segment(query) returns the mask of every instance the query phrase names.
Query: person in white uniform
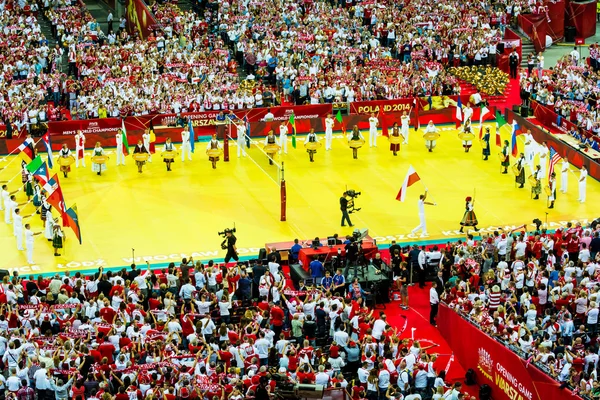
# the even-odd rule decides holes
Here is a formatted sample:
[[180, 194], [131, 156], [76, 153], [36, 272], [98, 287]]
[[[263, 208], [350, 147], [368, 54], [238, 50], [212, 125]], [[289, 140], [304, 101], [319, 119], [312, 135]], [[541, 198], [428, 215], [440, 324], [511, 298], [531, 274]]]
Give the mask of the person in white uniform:
[[463, 121], [471, 120], [473, 115], [473, 110], [470, 106], [470, 103], [467, 103], [465, 107], [464, 106], [462, 111], [463, 115]]
[[533, 174], [535, 170], [534, 162], [536, 143], [532, 135], [530, 129], [524, 135], [525, 142], [524, 149], [525, 160], [529, 166], [531, 174]]
[[188, 156], [188, 158], [191, 162], [192, 158], [191, 154], [190, 133], [187, 127], [185, 127], [181, 134], [182, 140], [181, 155], [181, 159], [184, 163], [186, 152]]
[[241, 156], [246, 157], [246, 149], [245, 151], [246, 143], [246, 126], [242, 123], [240, 122], [235, 124], [236, 128], [237, 136], [237, 157], [240, 158]]
[[539, 164], [541, 168], [542, 177], [547, 177], [547, 166], [549, 157], [549, 150], [546, 142], [543, 142], [542, 145], [539, 150]]
[[34, 262], [32, 256], [33, 256], [34, 240], [34, 236], [40, 235], [42, 233], [40, 232], [36, 232], [34, 233], [31, 229], [30, 224], [25, 224], [25, 241], [27, 260], [28, 264], [32, 265]]
[[18, 190], [11, 192], [8, 191], [8, 185], [4, 184], [3, 183], [2, 188], [0, 194], [0, 201], [1, 199], [0, 206], [0, 211], [5, 209], [7, 204], [10, 200], [11, 195], [15, 194], [19, 191]]
[[27, 203], [20, 203], [20, 204], [16, 202], [16, 197], [15, 195], [11, 195], [8, 201], [9, 202], [5, 202], [5, 221], [7, 224], [11, 224], [14, 211], [17, 207], [25, 205]]
[[332, 135], [334, 123], [334, 120], [331, 114], [330, 114], [326, 117], [325, 122], [325, 147], [326, 151], [331, 149], [332, 141]]
[[582, 203], [584, 203], [586, 199], [586, 182], [588, 173], [586, 167], [582, 166], [580, 171], [579, 184], [579, 196], [578, 200]]
[[79, 167], [79, 163], [81, 159], [81, 165], [86, 168], [84, 152], [86, 139], [84, 134], [80, 131], [78, 131], [74, 137], [75, 138], [76, 152], [76, 157], [75, 155], [76, 161], [76, 167]]
[[410, 117], [406, 111], [405, 111], [401, 117], [401, 133], [404, 138], [403, 144], [408, 144], [409, 136], [410, 121]]
[[548, 201], [550, 201], [550, 204], [548, 208], [554, 208], [554, 204], [556, 199], [556, 173], [552, 171], [549, 181], [550, 194], [548, 198]]
[[378, 119], [375, 115], [375, 113], [372, 113], [370, 118], [369, 119], [369, 143], [370, 147], [377, 147], [376, 141], [377, 139], [377, 133], [378, 135], [377, 129], [379, 125]]
[[560, 191], [563, 193], [567, 193], [568, 187], [568, 181], [569, 163], [567, 158], [566, 156], [562, 159], [561, 168], [561, 187]]
[[[428, 125], [427, 126], [424, 131], [424, 137], [429, 133], [438, 133], [439, 129], [434, 125], [432, 121], [429, 121]], [[426, 146], [430, 153], [436, 146], [436, 140], [426, 140]]]
[[150, 134], [148, 130], [146, 130], [142, 136], [142, 138], [143, 144], [147, 151], [149, 155], [147, 162], [152, 162], [152, 159], [150, 149]]
[[438, 204], [434, 203], [428, 202], [426, 200], [428, 192], [428, 189], [425, 189], [425, 194], [420, 195], [418, 203], [418, 208], [420, 223], [417, 227], [413, 229], [411, 233], [414, 234], [421, 229], [421, 237], [429, 236], [427, 230], [426, 223], [425, 210], [424, 205], [432, 205], [434, 206]]
[[121, 165], [125, 165], [125, 156], [123, 150], [123, 140], [122, 131], [118, 129], [116, 136], [115, 135], [116, 143], [116, 164], [117, 166]]
[[287, 149], [288, 141], [287, 137], [288, 131], [287, 124], [288, 123], [285, 122], [281, 123], [279, 129], [280, 135], [279, 139], [281, 146], [279, 152], [279, 154], [283, 154], [281, 153], [287, 154]]
[[13, 214], [13, 233], [16, 238], [17, 244], [17, 249], [22, 252], [23, 248], [23, 217], [20, 212], [20, 208], [15, 208]]

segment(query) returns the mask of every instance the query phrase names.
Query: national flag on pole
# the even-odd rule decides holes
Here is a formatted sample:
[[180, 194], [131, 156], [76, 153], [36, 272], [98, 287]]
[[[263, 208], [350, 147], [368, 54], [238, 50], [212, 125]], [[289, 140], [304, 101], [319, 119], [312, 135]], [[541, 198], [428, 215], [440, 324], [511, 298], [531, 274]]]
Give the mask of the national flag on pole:
[[127, 135], [126, 130], [124, 123], [124, 120], [122, 120], [121, 137], [122, 138], [123, 152], [124, 155], [129, 155], [130, 152], [129, 147]]
[[414, 97], [413, 101], [413, 105], [415, 110], [415, 120], [414, 129], [416, 132], [420, 128], [419, 115], [419, 109], [420, 103], [418, 99], [418, 97]]
[[512, 156], [516, 157], [518, 153], [517, 142], [517, 137], [518, 133], [517, 133], [520, 128], [518, 124], [515, 122], [513, 122], [513, 127], [511, 140]]
[[44, 163], [39, 155], [26, 166], [27, 170], [44, 186], [49, 180], [49, 175], [48, 166], [45, 161]]
[[27, 162], [29, 162], [33, 160], [35, 151], [34, 150], [34, 142], [32, 138], [28, 138], [20, 145], [19, 145], [18, 149], [25, 157]]
[[549, 179], [554, 170], [555, 167], [562, 158], [558, 152], [552, 147], [550, 147], [550, 153], [549, 151], [550, 159], [548, 173], [548, 179]]
[[292, 144], [293, 148], [296, 148], [297, 143], [296, 140], [296, 133], [295, 116], [293, 112], [290, 115], [289, 119], [289, 123], [291, 127], [292, 133]]
[[56, 174], [51, 178], [50, 178], [46, 184], [44, 184], [43, 188], [46, 192], [47, 200], [48, 203], [55, 207], [56, 210], [60, 212], [63, 219], [63, 224], [65, 224], [65, 219], [64, 215], [66, 211], [63, 194], [59, 183], [58, 177]]
[[47, 161], [49, 168], [53, 168], [53, 156], [52, 152], [50, 136], [47, 132], [42, 138], [42, 140], [46, 148], [47, 153], [48, 157]]
[[250, 136], [251, 131], [249, 122], [247, 117], [247, 113], [246, 115], [244, 115], [243, 119], [246, 129], [246, 145], [248, 149], [251, 147]]
[[504, 118], [499, 110], [496, 110], [495, 116], [496, 118], [496, 145], [501, 148], [501, 141], [500, 128], [505, 125], [507, 124], [507, 122]]
[[458, 96], [457, 106], [456, 111], [455, 117], [456, 123], [456, 128], [458, 128], [460, 127], [463, 120], [462, 108], [462, 104], [460, 96]]
[[383, 109], [382, 105], [379, 110], [379, 121], [382, 131], [382, 135], [387, 137], [388, 136], [389, 136], [388, 130], [387, 117]]
[[346, 131], [345, 126], [343, 122], [343, 118], [341, 112], [342, 111], [338, 109], [338, 111], [335, 118], [341, 126], [341, 129], [344, 135], [346, 135]]
[[81, 234], [76, 205], [75, 204], [68, 209], [63, 217], [66, 218], [67, 223], [65, 225], [63, 221], [64, 226], [68, 226], [72, 229], [80, 244], [82, 244]]
[[452, 354], [445, 368], [445, 374], [448, 374], [448, 372], [450, 368], [451, 364], [454, 360], [454, 355]]
[[410, 165], [407, 174], [401, 187], [395, 199], [404, 202], [406, 195], [407, 189], [415, 183], [421, 179], [416, 172], [412, 165]]
[[490, 111], [484, 103], [481, 107], [480, 112], [480, 124], [479, 135], [479, 139], [481, 139], [483, 135], [483, 122], [490, 113]]
[[188, 126], [190, 134], [190, 149], [192, 153], [194, 153], [195, 147], [195, 135], [193, 125], [191, 119], [188, 119]]

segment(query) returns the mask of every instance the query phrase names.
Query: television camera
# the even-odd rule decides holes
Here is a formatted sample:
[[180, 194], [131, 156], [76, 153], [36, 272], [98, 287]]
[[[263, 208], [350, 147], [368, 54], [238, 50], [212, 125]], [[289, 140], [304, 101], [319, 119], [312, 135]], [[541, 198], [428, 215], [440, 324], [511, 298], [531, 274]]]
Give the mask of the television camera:
[[350, 200], [348, 201], [347, 210], [349, 214], [360, 211], [362, 209], [355, 206], [355, 199], [359, 197], [362, 193], [363, 192], [358, 192], [352, 189], [350, 189], [345, 192], [348, 197], [350, 197]]

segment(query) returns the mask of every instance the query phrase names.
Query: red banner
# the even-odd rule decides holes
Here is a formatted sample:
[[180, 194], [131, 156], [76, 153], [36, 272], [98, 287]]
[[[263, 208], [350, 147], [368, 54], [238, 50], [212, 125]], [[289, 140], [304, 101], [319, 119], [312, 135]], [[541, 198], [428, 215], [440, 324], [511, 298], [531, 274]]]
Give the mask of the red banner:
[[548, 9], [548, 16], [550, 20], [548, 27], [548, 34], [552, 37], [553, 41], [561, 40], [564, 36], [565, 18], [565, 1], [555, 1], [557, 2], [550, 1], [545, 4]]
[[354, 102], [350, 103], [350, 114], [365, 114], [378, 113], [382, 108], [385, 113], [409, 111], [413, 105], [413, 98], [402, 98], [402, 99], [370, 101]]
[[78, 130], [81, 130], [85, 135], [94, 134], [113, 133], [122, 126], [119, 118], [105, 118], [103, 119], [95, 119], [75, 120], [51, 122], [47, 122], [49, 135], [75, 135]]
[[520, 14], [518, 19], [519, 25], [530, 40], [533, 42], [536, 52], [542, 52], [545, 50], [546, 42], [546, 36], [548, 25], [546, 14]]
[[278, 122], [288, 121], [292, 113], [294, 113], [296, 124], [298, 120], [316, 118], [325, 118], [328, 114], [332, 114], [332, 104], [317, 104], [315, 105], [310, 105], [286, 107], [257, 108], [243, 111], [242, 110], [234, 112], [241, 118], [247, 116], [249, 122], [255, 122], [262, 121], [269, 110], [274, 116], [273, 121], [280, 121]]
[[600, 162], [593, 159], [583, 152], [568, 145], [560, 140], [554, 135], [552, 135], [544, 131], [538, 126], [509, 109], [506, 109], [506, 119], [508, 123], [512, 123], [515, 120], [522, 130], [530, 129], [536, 142], [540, 143], [546, 140], [548, 147], [552, 147], [563, 157], [567, 157], [570, 163], [579, 168], [583, 165], [585, 165], [589, 175], [597, 180], [600, 180]]
[[560, 389], [559, 383], [517, 355], [470, 323], [444, 304], [440, 304], [437, 321], [439, 329], [450, 346], [456, 358], [465, 369], [473, 369], [477, 376], [477, 385], [487, 384], [492, 388], [491, 395], [494, 400], [547, 400], [551, 399], [574, 400], [580, 398], [567, 389]]
[[595, 0], [589, 1], [574, 1], [566, 0], [566, 24], [570, 26], [575, 26], [576, 30], [576, 36], [579, 38], [587, 38], [595, 35], [596, 31], [596, 18], [597, 8]]
[[126, 8], [127, 30], [131, 33], [138, 33], [141, 38], [147, 38], [152, 31], [158, 26], [157, 22], [151, 12], [142, 0], [126, 0]]
[[[581, 133], [581, 131], [575, 124], [571, 122], [568, 119], [560, 117], [560, 121], [554, 110], [549, 107], [540, 104], [534, 101], [531, 102], [531, 103], [535, 118], [539, 120], [544, 126], [548, 127], [552, 127], [562, 132], [562, 133], [566, 133], [573, 129]], [[588, 137], [592, 135], [590, 132], [584, 131], [583, 132]]]

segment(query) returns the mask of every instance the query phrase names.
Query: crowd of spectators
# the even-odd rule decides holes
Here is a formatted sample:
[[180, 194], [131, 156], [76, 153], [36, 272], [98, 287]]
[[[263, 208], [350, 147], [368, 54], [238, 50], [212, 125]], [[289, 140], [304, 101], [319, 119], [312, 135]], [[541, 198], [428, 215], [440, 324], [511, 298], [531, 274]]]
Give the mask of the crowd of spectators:
[[[473, 8], [469, 2], [450, 0], [435, 3], [378, 1], [340, 2], [317, 1], [300, 3], [281, 0], [268, 3], [236, 0], [204, 3], [197, 11], [184, 11], [170, 2], [154, 3], [151, 8], [157, 19], [157, 29], [145, 40], [125, 30], [125, 22], [122, 18], [116, 31], [103, 32], [82, 3], [74, 0], [45, 1], [36, 17], [49, 19], [58, 45], [49, 49], [28, 1], [8, 2], [1, 12], [5, 38], [4, 57], [4, 78], [1, 82], [4, 96], [0, 110], [3, 120], [18, 129], [42, 121], [70, 118], [96, 118], [154, 113], [251, 108], [271, 105], [287, 101], [297, 104], [398, 98], [403, 97], [458, 94], [461, 88], [455, 77], [446, 72], [445, 66], [496, 64], [496, 45], [509, 18], [531, 8], [527, 1], [485, 2]], [[69, 66], [62, 69], [64, 59]]]
[[[590, 57], [586, 59], [581, 58], [577, 49], [559, 59], [555, 66], [541, 74], [531, 73], [531, 67], [528, 76], [523, 75], [521, 84], [525, 100], [532, 99], [543, 105], [552, 108], [556, 114], [576, 125], [577, 132], [572, 134], [584, 143], [597, 148], [600, 131], [600, 113], [598, 109], [598, 100], [600, 91], [598, 70], [600, 55], [600, 50], [597, 44], [591, 44], [590, 49]], [[531, 61], [532, 65], [536, 61]]]
[[365, 292], [358, 283], [340, 284], [340, 269], [332, 279], [329, 271], [318, 286], [290, 288], [275, 255], [271, 254], [268, 266], [256, 261], [226, 266], [183, 259], [178, 267], [172, 264], [164, 270], [138, 269], [136, 264], [115, 273], [101, 269], [90, 275], [66, 271], [51, 278], [6, 276], [0, 286], [0, 391], [8, 399], [64, 399], [141, 400], [170, 399], [267, 399], [296, 383], [319, 384], [328, 389], [345, 391], [353, 399], [436, 399], [445, 398], [455, 400], [464, 398], [460, 382], [446, 386], [445, 371], [434, 365], [437, 356], [428, 350], [436, 345], [422, 346], [419, 340], [399, 339], [407, 326], [390, 327], [384, 311], [376, 311], [366, 305]]
[[471, 238], [445, 250], [449, 264], [443, 271], [443, 280], [446, 290], [443, 300], [490, 335], [504, 343], [518, 354], [556, 379], [565, 387], [569, 387], [580, 395], [596, 398], [600, 397], [600, 384], [597, 371], [599, 357], [598, 334], [600, 259], [600, 224], [598, 220], [589, 225], [571, 224], [553, 233], [542, 230], [530, 235], [525, 233], [497, 232], [475, 243]]

